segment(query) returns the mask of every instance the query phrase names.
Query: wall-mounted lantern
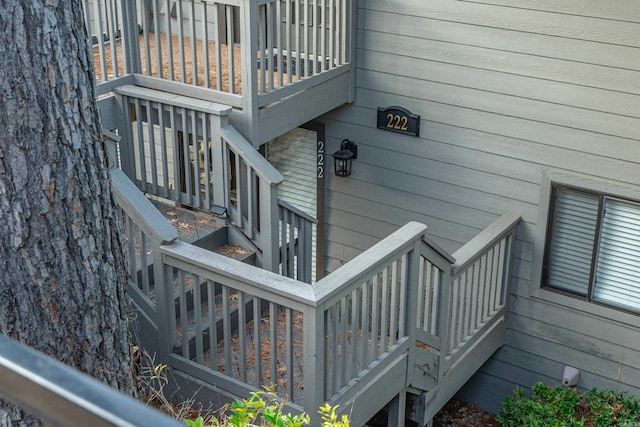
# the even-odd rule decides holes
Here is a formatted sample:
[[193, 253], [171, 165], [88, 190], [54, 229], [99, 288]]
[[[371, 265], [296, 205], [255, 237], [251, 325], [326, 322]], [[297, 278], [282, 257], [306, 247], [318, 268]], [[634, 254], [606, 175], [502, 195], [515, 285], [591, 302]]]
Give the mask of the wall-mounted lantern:
[[340, 150], [334, 153], [333, 152], [335, 176], [348, 177], [351, 173], [352, 163], [352, 159], [357, 159], [358, 147], [355, 143], [345, 138], [341, 143]]

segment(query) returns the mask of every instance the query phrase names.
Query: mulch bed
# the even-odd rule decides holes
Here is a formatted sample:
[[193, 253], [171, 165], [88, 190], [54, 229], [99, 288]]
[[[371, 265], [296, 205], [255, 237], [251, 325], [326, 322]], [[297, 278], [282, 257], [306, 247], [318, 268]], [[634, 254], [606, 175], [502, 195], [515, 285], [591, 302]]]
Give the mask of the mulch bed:
[[434, 427], [465, 427], [469, 426], [484, 427], [498, 427], [499, 425], [495, 419], [495, 414], [491, 414], [483, 411], [473, 404], [466, 403], [454, 398], [447, 403], [447, 404], [434, 418]]
[[[433, 427], [500, 427], [495, 418], [495, 414], [490, 414], [479, 409], [476, 405], [464, 402], [459, 400], [454, 397], [435, 415], [433, 422]], [[383, 411], [381, 411], [365, 424], [368, 427], [387, 427], [387, 414]], [[407, 420], [406, 427], [413, 427], [418, 425]]]

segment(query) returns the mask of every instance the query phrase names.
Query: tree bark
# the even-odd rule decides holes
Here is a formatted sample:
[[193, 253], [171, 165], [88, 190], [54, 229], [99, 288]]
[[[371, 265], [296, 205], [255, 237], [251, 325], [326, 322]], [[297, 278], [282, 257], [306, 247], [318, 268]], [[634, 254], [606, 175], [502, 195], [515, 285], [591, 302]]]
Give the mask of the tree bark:
[[[101, 133], [101, 128], [95, 98], [90, 40], [86, 34], [81, 2], [77, 0], [1, 0], [0, 5], [0, 331], [83, 371], [123, 391], [134, 393], [130, 369], [125, 300], [125, 271]], [[22, 420], [17, 423], [30, 424], [32, 420], [14, 408], [6, 406], [0, 410], [6, 420]]]

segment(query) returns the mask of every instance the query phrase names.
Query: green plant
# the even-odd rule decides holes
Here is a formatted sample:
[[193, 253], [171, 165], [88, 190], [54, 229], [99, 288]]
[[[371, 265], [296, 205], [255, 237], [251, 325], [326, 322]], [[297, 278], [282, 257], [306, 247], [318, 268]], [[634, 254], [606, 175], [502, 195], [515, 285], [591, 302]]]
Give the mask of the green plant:
[[625, 393], [616, 393], [612, 391], [599, 391], [593, 389], [586, 393], [581, 393], [573, 388], [550, 387], [540, 382], [532, 386], [532, 397], [526, 397], [524, 390], [517, 388], [513, 391], [513, 396], [504, 399], [502, 409], [496, 420], [501, 426], [528, 426], [533, 427], [552, 426], [563, 427], [586, 426], [602, 427], [634, 425], [640, 420], [640, 404], [637, 399]]
[[341, 419], [338, 421], [337, 412], [337, 406], [333, 406], [326, 404], [320, 408], [319, 413], [321, 414], [322, 424], [323, 427], [349, 427], [349, 421], [347, 415], [342, 415]]
[[[309, 425], [310, 417], [305, 413], [294, 415], [283, 412], [284, 405], [273, 392], [253, 392], [248, 399], [237, 400], [225, 406], [226, 413], [220, 419], [212, 418], [208, 425], [215, 427], [244, 427], [254, 425], [265, 427], [300, 427]], [[322, 421], [322, 427], [349, 427], [348, 417], [344, 414], [338, 421], [337, 407], [326, 404], [319, 409]], [[205, 420], [201, 417], [194, 420], [184, 419], [185, 424], [189, 427], [205, 427]]]
[[255, 421], [259, 414], [266, 406], [266, 402], [261, 397], [261, 392], [254, 392], [249, 399], [235, 400], [232, 404], [227, 406], [231, 413], [226, 420], [228, 426], [243, 427]]
[[[221, 420], [212, 419], [211, 425], [221, 427], [244, 427], [250, 425], [254, 425], [278, 427], [300, 427], [304, 425], [308, 425], [310, 421], [309, 417], [305, 413], [294, 415], [283, 412], [283, 403], [277, 399], [276, 393], [268, 392], [253, 392], [248, 399], [237, 400], [225, 406], [225, 410], [229, 414], [221, 416]], [[187, 424], [191, 427], [201, 427], [201, 425], [197, 425]]]
[[586, 393], [588, 415], [591, 420], [594, 427], [604, 427], [612, 425], [630, 425], [640, 421], [640, 403], [637, 399], [625, 392], [621, 393], [616, 393], [612, 391], [599, 391], [592, 389]]
[[183, 420], [185, 424], [189, 427], [204, 427], [204, 419], [203, 417], [199, 417], [194, 420], [191, 420], [187, 419]]

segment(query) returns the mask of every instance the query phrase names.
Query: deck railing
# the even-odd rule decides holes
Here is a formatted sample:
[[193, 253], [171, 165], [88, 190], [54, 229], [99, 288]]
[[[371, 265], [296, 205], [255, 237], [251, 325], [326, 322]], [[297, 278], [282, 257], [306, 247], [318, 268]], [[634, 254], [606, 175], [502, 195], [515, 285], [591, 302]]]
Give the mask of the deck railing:
[[232, 127], [227, 124], [228, 107], [135, 86], [125, 85], [114, 89], [119, 101], [121, 122], [118, 130], [122, 138], [120, 149], [120, 161], [123, 169], [143, 192], [207, 211], [217, 206], [226, 209], [231, 221], [255, 244], [258, 251], [260, 265], [272, 271], [278, 271], [280, 263], [278, 241], [271, 233], [278, 230], [277, 186], [282, 180], [281, 174], [271, 165]]
[[[462, 357], [475, 357], [476, 343], [505, 322], [515, 232], [519, 217], [506, 214], [451, 257], [425, 236], [426, 226], [416, 223], [410, 223], [314, 285], [283, 277], [179, 241], [154, 247], [158, 255], [154, 257], [155, 299], [160, 361], [238, 396], [270, 386], [296, 410], [305, 410], [314, 416], [317, 407], [325, 402], [341, 405], [342, 409], [361, 408], [350, 415], [355, 424], [366, 421], [373, 407], [378, 409], [412, 383], [411, 372], [417, 352], [427, 352], [436, 359], [435, 385], [453, 370]], [[504, 339], [504, 330], [491, 338], [498, 347]], [[139, 207], [132, 203], [126, 210]]]
[[[226, 166], [223, 162], [220, 130], [229, 112], [229, 107], [129, 85], [114, 88], [118, 98], [120, 121], [118, 131], [121, 138], [120, 158], [123, 169], [143, 192], [185, 204], [196, 208], [209, 210], [216, 201], [222, 201], [224, 189], [229, 186], [223, 183]], [[214, 191], [214, 185], [219, 192]]]
[[258, 254], [258, 264], [264, 268], [306, 282], [311, 282], [311, 229], [314, 219], [292, 206], [278, 199], [278, 186], [283, 180], [282, 175], [234, 128], [228, 124], [229, 107], [136, 86], [125, 85], [113, 88], [118, 100], [120, 121], [118, 131], [120, 137], [119, 164], [140, 190], [146, 193], [202, 210], [225, 208], [230, 221], [254, 244]]
[[178, 232], [127, 177], [120, 169], [111, 169], [112, 184], [115, 200], [119, 208], [119, 218], [122, 229], [124, 257], [129, 279], [129, 296], [147, 313], [155, 313], [155, 284], [157, 279], [154, 275], [160, 273], [153, 267], [161, 264], [159, 246], [173, 243], [179, 236]]
[[246, 395], [251, 391], [260, 390], [267, 386], [300, 409], [303, 398], [303, 362], [300, 357], [315, 335], [307, 333], [308, 322], [315, 310], [315, 300], [311, 285], [291, 280], [182, 242], [162, 247], [165, 282], [162, 293], [158, 288], [158, 317], [170, 320], [161, 326], [161, 335], [166, 336], [160, 356], [168, 361], [171, 366], [237, 395]]
[[[109, 82], [128, 74], [136, 74], [213, 90], [225, 95], [217, 100], [236, 107], [242, 107], [241, 94], [265, 95], [316, 75], [342, 67], [352, 61], [354, 0], [207, 0], [153, 0], [149, 1], [109, 0], [84, 0], [85, 19], [94, 44], [94, 60], [99, 94], [113, 87]], [[266, 97], [258, 102], [261, 106], [287, 96], [287, 93]]]
[[499, 311], [505, 309], [508, 302], [508, 285], [512, 267], [511, 262], [515, 245], [515, 225], [519, 221], [519, 217], [515, 215], [505, 215], [453, 254], [456, 261], [453, 266], [452, 272], [451, 309], [451, 328], [448, 347], [449, 354], [453, 354], [459, 346], [471, 337]]
[[313, 223], [317, 223], [315, 219], [298, 208], [280, 199], [278, 200], [279, 216], [279, 229], [278, 242], [279, 252], [280, 274], [303, 282], [312, 283], [312, 244]]
[[276, 97], [288, 96], [282, 92], [272, 96], [265, 95], [295, 82], [300, 82], [306, 78], [344, 66], [351, 61], [352, 24], [353, 14], [351, 0], [270, 0], [261, 2], [245, 1], [244, 6], [254, 18], [249, 35], [250, 44], [257, 52], [251, 52], [247, 58], [247, 64], [251, 64], [251, 70], [256, 72], [257, 76], [251, 80], [258, 83], [257, 93], [264, 95], [260, 101], [262, 105], [270, 103]]

